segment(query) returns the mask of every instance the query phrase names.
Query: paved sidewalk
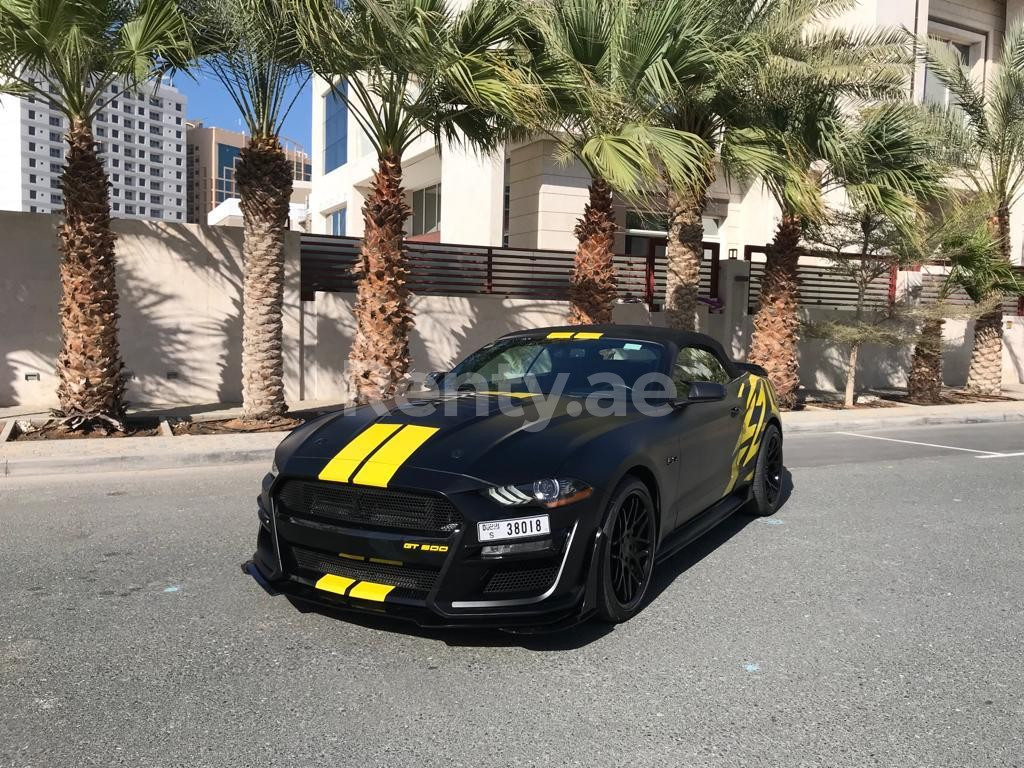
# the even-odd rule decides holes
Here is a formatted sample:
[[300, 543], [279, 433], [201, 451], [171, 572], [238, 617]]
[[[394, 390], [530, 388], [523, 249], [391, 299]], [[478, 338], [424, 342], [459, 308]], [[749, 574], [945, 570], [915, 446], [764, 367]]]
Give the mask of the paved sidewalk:
[[1024, 401], [1005, 401], [1005, 402], [934, 406], [903, 405], [899, 406], [845, 410], [814, 408], [796, 412], [782, 413], [784, 432], [810, 432], [845, 431], [853, 429], [873, 429], [934, 424], [958, 424], [1024, 421]]
[[49, 440], [0, 444], [0, 482], [5, 477], [69, 473], [169, 469], [187, 467], [201, 467], [263, 461], [269, 470], [274, 450], [286, 432], [165, 437]]
[[[63, 473], [140, 470], [153, 470], [238, 464], [248, 462], [263, 462], [269, 467], [275, 448], [286, 432], [243, 434], [195, 435], [161, 437], [58, 440], [0, 443], [0, 477], [58, 474]], [[928, 407], [907, 405], [882, 408], [849, 410], [811, 409], [783, 414], [784, 429], [787, 433], [865, 430], [929, 424], [952, 424], [1010, 422], [1024, 422], [1024, 401]], [[237, 414], [237, 409], [221, 407], [204, 411], [204, 417], [216, 412], [218, 418], [229, 418]], [[309, 410], [327, 409], [330, 404], [321, 403]]]

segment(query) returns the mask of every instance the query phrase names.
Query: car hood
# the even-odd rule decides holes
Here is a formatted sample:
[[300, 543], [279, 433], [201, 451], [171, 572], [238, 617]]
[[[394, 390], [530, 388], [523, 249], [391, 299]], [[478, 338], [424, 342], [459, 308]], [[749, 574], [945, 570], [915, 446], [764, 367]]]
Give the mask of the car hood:
[[[585, 413], [582, 399], [563, 397], [524, 397], [513, 400], [505, 397], [470, 392], [404, 402], [401, 408], [393, 401], [355, 408], [324, 416], [297, 429], [280, 446], [277, 464], [289, 473], [322, 476], [330, 462], [344, 452], [344, 456], [364, 463], [373, 461], [378, 445], [369, 435], [386, 435], [388, 426], [395, 425], [391, 439], [397, 439], [402, 427], [414, 426], [418, 443], [390, 477], [387, 485], [413, 487], [423, 484], [448, 490], [492, 484], [519, 483], [556, 475], [567, 457], [592, 440], [622, 427], [639, 417], [635, 412], [604, 416]], [[345, 473], [324, 479], [359, 482], [357, 470], [346, 480]], [[447, 475], [448, 481], [425, 477], [429, 473]]]

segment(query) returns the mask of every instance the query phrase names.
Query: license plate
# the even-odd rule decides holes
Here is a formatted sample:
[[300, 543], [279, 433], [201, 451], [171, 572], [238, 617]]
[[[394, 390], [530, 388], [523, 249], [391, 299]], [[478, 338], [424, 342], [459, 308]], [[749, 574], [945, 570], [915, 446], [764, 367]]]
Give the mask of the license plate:
[[496, 521], [478, 522], [478, 541], [485, 542], [525, 537], [551, 533], [548, 514]]

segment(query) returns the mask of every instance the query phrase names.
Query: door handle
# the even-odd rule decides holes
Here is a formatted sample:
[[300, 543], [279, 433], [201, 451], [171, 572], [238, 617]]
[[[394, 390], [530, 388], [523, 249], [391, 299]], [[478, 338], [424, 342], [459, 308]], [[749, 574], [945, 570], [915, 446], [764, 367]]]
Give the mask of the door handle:
[[738, 406], [733, 406], [730, 410], [730, 414], [732, 417], [736, 417], [740, 414], [742, 409]]

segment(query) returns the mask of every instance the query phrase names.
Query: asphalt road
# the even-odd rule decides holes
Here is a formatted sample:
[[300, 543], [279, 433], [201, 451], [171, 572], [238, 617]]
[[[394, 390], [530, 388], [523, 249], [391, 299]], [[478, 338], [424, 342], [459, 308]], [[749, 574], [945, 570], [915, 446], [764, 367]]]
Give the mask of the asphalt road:
[[561, 635], [525, 638], [494, 633], [436, 633], [373, 620], [347, 621], [297, 612], [282, 598], [270, 598], [238, 569], [251, 550], [257, 525], [252, 501], [263, 466], [0, 481], [3, 580], [0, 589], [0, 765], [5, 766], [640, 766], [798, 766], [991, 767], [1024, 766], [1024, 454], [1024, 431], [1024, 424], [908, 429], [847, 435], [791, 435], [786, 444], [793, 489], [785, 506], [771, 519], [736, 518], [662, 568], [653, 602], [635, 619], [612, 630], [593, 624]]

